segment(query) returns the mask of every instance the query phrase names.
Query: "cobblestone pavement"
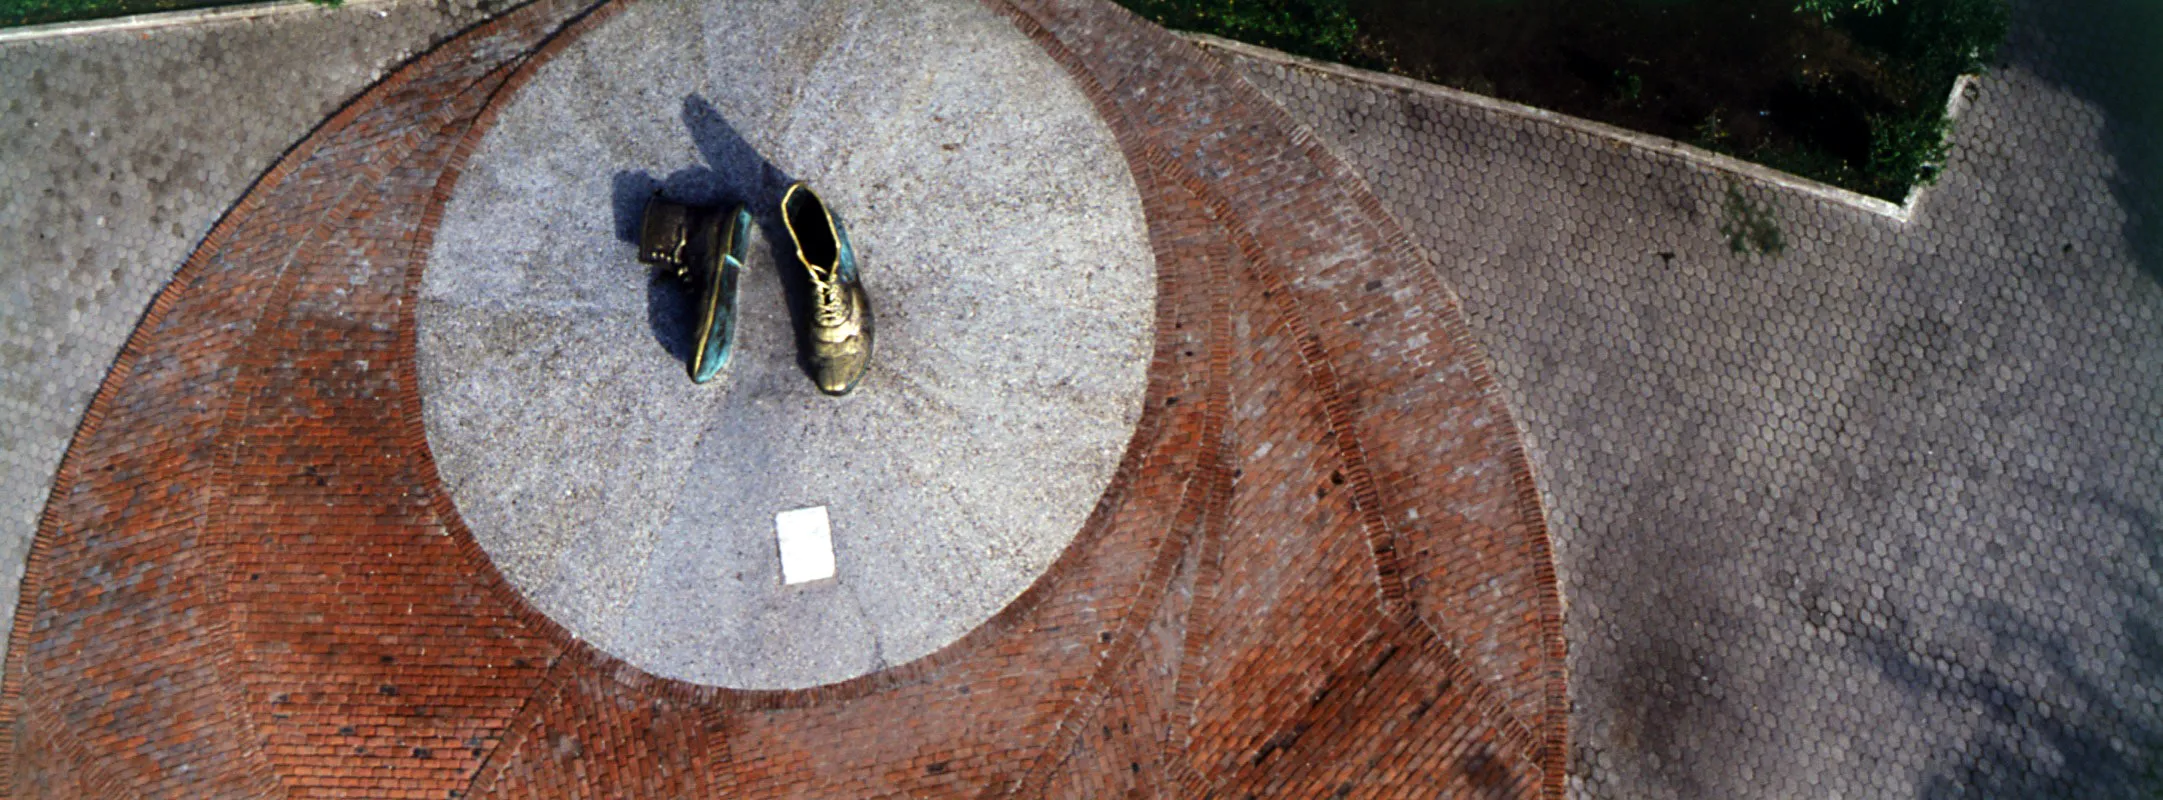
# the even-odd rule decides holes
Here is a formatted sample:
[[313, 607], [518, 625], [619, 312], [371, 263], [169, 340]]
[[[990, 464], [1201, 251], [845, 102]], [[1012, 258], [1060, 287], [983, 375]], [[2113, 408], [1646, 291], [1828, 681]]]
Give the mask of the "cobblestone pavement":
[[414, 301], [443, 209], [481, 137], [541, 65], [629, 4], [542, 0], [484, 24], [392, 75], [285, 155], [196, 248], [127, 342], [62, 461], [30, 557], [0, 696], [0, 786], [19, 796], [704, 797], [1561, 796], [1567, 747], [1562, 617], [1545, 522], [1520, 441], [1452, 296], [1358, 178], [1260, 94], [1185, 42], [1104, 2], [987, 2], [1055, 60], [1111, 130], [1138, 189], [1157, 270], [1154, 338], [1141, 419], [1096, 510], [1040, 581], [984, 625], [926, 658], [837, 684], [792, 691], [734, 691], [655, 678], [599, 652], [523, 602], [466, 529], [437, 474], [421, 424]]
[[416, 52], [489, 13], [471, 3], [414, 2], [283, 15], [257, 20], [0, 42], [0, 421], [0, 641], [11, 626], [25, 556], [59, 462], [98, 385], [149, 303], [219, 216], [281, 154], [348, 99]]
[[[2163, 777], [2163, 319], [2153, 212], [2162, 129], [2153, 68], [2163, 27], [2152, 4], [2089, 2], [2023, 6], [2006, 66], [1985, 77], [1957, 131], [1949, 172], [1908, 225], [1832, 202], [1761, 186], [1546, 122], [1256, 58], [1226, 55], [1360, 171], [1457, 289], [1525, 433], [1551, 523], [1566, 604], [1572, 707], [1572, 797], [2155, 797]], [[1743, 205], [1769, 208], [1786, 244], [1780, 255], [1735, 254], [1720, 229]]]

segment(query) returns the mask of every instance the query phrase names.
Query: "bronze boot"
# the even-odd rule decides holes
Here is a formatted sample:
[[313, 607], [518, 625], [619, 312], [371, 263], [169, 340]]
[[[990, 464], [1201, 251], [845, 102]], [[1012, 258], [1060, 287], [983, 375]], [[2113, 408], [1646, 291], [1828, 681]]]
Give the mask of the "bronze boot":
[[796, 247], [796, 256], [807, 272], [811, 287], [811, 323], [806, 335], [815, 381], [821, 391], [834, 396], [846, 395], [856, 387], [867, 370], [873, 350], [873, 317], [867, 294], [861, 286], [856, 259], [844, 225], [805, 184], [798, 182], [789, 186], [781, 203], [782, 217]]
[[688, 206], [667, 201], [657, 195], [649, 201], [642, 222], [639, 246], [641, 262], [671, 268], [678, 279], [696, 284], [698, 319], [688, 371], [695, 383], [707, 383], [729, 362], [732, 352], [738, 282], [748, 250], [751, 215], [740, 204], [724, 215], [716, 209]]

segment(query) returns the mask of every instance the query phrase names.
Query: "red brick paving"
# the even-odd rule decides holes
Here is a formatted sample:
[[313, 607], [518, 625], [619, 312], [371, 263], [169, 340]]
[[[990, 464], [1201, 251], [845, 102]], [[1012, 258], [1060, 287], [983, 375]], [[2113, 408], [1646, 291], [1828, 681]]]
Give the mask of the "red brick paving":
[[1265, 99], [1195, 49], [1103, 2], [992, 3], [1072, 73], [1117, 135], [1141, 190], [1159, 270], [1158, 334], [1144, 415], [1112, 484], [1072, 546], [1020, 600], [956, 644], [911, 664], [817, 690], [750, 693], [657, 680], [575, 641], [524, 604], [485, 560], [436, 477], [420, 423], [410, 299], [459, 165], [530, 69], [615, 9], [542, 0], [439, 47], [340, 113], [272, 170], [213, 233], [156, 302], [101, 390], [65, 461], [34, 547], [0, 701], [0, 783], [17, 796], [583, 797], [1156, 796], [1386, 797], [1560, 795], [1566, 735], [1561, 619], [1547, 537], [1517, 436], [1445, 286], [1357, 178]]

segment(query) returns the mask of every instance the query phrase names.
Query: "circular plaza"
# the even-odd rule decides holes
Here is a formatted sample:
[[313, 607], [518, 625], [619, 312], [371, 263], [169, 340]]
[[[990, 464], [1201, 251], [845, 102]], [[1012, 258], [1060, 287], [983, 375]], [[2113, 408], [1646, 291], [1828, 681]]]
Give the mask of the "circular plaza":
[[[419, 294], [417, 341], [428, 441], [460, 514], [497, 567], [530, 603], [581, 638], [658, 676], [733, 688], [799, 688], [835, 682], [917, 659], [954, 641], [1016, 598], [1057, 557], [1096, 506], [1139, 417], [1154, 326], [1155, 272], [1136, 189], [1111, 133], [1063, 71], [1016, 30], [973, 2], [828, 4], [813, 12], [773, 3], [637, 3], [593, 30], [537, 71], [480, 141], [445, 207]], [[800, 365], [790, 268], [801, 272], [777, 209], [786, 185], [812, 185], [848, 227], [877, 320], [876, 358], [862, 386], [846, 398], [821, 396]], [[734, 360], [711, 384], [693, 385], [684, 368], [696, 319], [689, 290], [637, 261], [634, 241], [643, 204], [656, 193], [678, 202], [751, 209], [755, 222], [741, 284]], [[789, 584], [777, 546], [777, 513], [824, 508], [834, 577]]]

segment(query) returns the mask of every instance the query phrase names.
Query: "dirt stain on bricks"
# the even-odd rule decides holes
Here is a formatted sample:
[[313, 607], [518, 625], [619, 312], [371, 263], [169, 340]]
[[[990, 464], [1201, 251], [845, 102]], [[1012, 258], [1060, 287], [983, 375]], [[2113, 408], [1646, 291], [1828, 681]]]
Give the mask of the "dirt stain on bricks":
[[1492, 748], [1482, 747], [1465, 759], [1462, 769], [1475, 796], [1483, 798], [1507, 798], [1517, 796], [1512, 787], [1510, 772], [1503, 761], [1499, 760]]

